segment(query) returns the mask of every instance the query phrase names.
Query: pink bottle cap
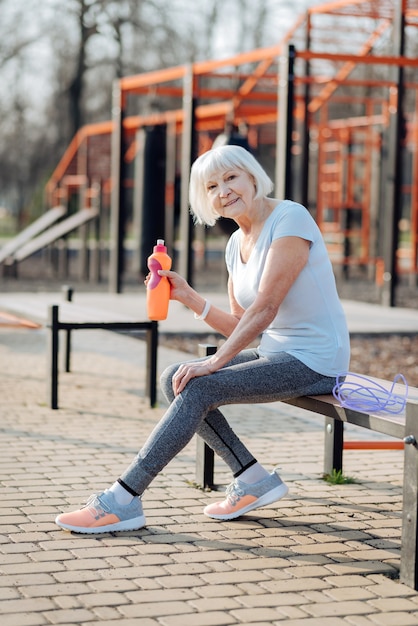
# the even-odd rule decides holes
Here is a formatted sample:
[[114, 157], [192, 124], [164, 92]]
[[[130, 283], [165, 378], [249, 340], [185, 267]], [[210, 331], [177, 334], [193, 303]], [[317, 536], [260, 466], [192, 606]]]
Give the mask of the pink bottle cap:
[[163, 239], [157, 239], [157, 245], [154, 246], [153, 250], [154, 254], [156, 252], [167, 252], [167, 247], [166, 249], [165, 243]]

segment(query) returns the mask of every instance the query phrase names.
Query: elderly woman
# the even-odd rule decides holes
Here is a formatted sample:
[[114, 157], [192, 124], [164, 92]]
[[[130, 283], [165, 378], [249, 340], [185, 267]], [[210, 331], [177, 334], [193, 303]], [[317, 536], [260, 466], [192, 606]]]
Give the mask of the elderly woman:
[[[264, 170], [249, 152], [239, 146], [223, 146], [202, 154], [192, 166], [190, 184], [190, 205], [196, 222], [212, 227], [220, 216], [234, 220], [238, 227], [228, 241], [225, 257], [229, 275], [228, 284], [230, 312], [223, 311], [204, 299], [177, 272], [160, 270], [160, 274], [168, 277], [171, 285], [171, 298], [184, 304], [213, 329], [227, 338], [215, 355], [168, 367], [161, 377], [162, 388], [170, 404], [163, 417], [130, 465], [113, 485], [102, 493], [93, 495], [82, 509], [57, 516], [56, 522], [61, 528], [82, 533], [92, 533], [138, 529], [146, 524], [140, 497], [152, 481], [197, 432], [231, 469], [234, 481], [227, 487], [225, 500], [207, 505], [203, 513], [214, 519], [229, 520], [276, 501], [286, 495], [288, 489], [275, 470], [271, 473], [260, 464], [231, 428], [219, 408], [224, 405], [272, 402], [298, 396], [331, 393], [337, 374], [347, 369], [349, 361], [349, 337], [344, 313], [337, 293], [334, 276], [321, 233], [306, 208], [292, 201], [268, 197], [274, 186]], [[247, 348], [260, 336], [258, 348]]]

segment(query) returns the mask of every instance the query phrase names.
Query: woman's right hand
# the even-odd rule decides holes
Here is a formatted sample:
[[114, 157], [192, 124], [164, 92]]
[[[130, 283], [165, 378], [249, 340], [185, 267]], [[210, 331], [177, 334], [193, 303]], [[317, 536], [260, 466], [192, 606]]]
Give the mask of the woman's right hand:
[[183, 303], [187, 302], [187, 297], [192, 289], [186, 280], [176, 272], [169, 270], [159, 270], [158, 272], [160, 276], [164, 276], [168, 278], [170, 285], [170, 300], [176, 300]]

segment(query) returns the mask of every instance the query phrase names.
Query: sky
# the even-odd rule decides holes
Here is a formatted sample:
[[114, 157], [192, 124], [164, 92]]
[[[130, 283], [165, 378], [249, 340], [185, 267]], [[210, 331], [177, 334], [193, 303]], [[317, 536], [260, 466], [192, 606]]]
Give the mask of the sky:
[[[0, 89], [0, 108], [2, 99], [13, 97], [14, 89], [23, 78], [23, 91], [31, 100], [32, 106], [38, 111], [49, 98], [53, 61], [49, 36], [53, 31], [58, 16], [56, 10], [58, 0], [0, 0], [0, 18], [2, 33], [7, 32], [10, 39], [16, 31], [21, 38], [23, 33], [28, 39], [33, 38], [34, 42], [25, 50], [25, 65], [11, 61], [0, 69], [0, 80], [7, 88]], [[232, 0], [223, 0], [221, 15], [213, 43], [213, 58], [226, 58], [248, 49], [248, 43], [238, 41], [239, 33], [234, 24], [238, 24], [236, 3]], [[299, 16], [309, 6], [323, 4], [310, 0], [271, 0], [269, 4], [270, 10], [268, 35], [262, 47], [272, 46], [283, 37]], [[179, 29], [184, 31], [185, 35], [189, 30], [200, 26], [195, 22], [202, 17], [196, 13], [196, 8], [203, 0], [178, 0], [170, 0], [170, 8], [174, 20], [179, 19]], [[66, 9], [73, 5], [73, 0], [59, 0], [60, 7]]]

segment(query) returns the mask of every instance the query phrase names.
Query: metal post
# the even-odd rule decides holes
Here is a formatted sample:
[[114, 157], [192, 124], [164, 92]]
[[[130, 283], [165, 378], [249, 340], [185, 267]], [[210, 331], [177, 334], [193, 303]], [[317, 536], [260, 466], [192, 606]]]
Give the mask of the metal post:
[[154, 321], [151, 324], [151, 328], [147, 330], [146, 336], [147, 338], [147, 356], [146, 379], [146, 392], [150, 400], [150, 405], [153, 409], [157, 403], [157, 393], [156, 389], [157, 385], [157, 365], [158, 343], [158, 322]]
[[[79, 185], [78, 192], [78, 210], [80, 211], [90, 206], [87, 199], [87, 190], [89, 185], [88, 176], [88, 141], [87, 139], [82, 142], [77, 152], [77, 171], [83, 175], [83, 182]], [[79, 243], [77, 261], [79, 279], [83, 281], [88, 279], [88, 244], [89, 224], [83, 224], [78, 230], [78, 241]]]
[[175, 194], [176, 172], [176, 126], [174, 121], [167, 125], [166, 146], [166, 183], [165, 206], [165, 241], [169, 253], [174, 259], [174, 235], [175, 213]]
[[418, 591], [418, 557], [417, 553], [418, 545], [418, 449], [417, 445], [418, 439], [418, 402], [408, 402], [406, 407], [405, 426], [404, 473], [403, 488], [403, 515], [401, 549], [401, 564], [400, 581]]
[[[214, 452], [204, 441], [201, 437], [197, 436], [196, 441], [196, 483], [204, 488], [210, 489], [214, 489]], [[200, 357], [208, 356], [215, 353], [217, 349], [216, 346], [209, 344], [199, 344], [198, 351]]]
[[[300, 200], [301, 204], [308, 208], [309, 206], [309, 172], [310, 150], [310, 115], [309, 111], [310, 91], [310, 85], [309, 81], [310, 75], [310, 62], [306, 60], [304, 73], [305, 71], [306, 82], [304, 88], [304, 114], [301, 131], [301, 142], [302, 150], [301, 161], [300, 183], [301, 195]], [[305, 46], [306, 50], [310, 50], [311, 44], [311, 14], [307, 10], [306, 19], [306, 37]]]
[[[372, 138], [371, 160], [370, 193], [370, 232], [368, 252], [369, 259], [376, 259], [379, 257], [378, 248], [378, 226], [379, 204], [379, 181], [381, 178], [380, 135], [373, 131]], [[377, 265], [376, 263], [369, 267], [369, 273], [373, 275], [377, 286], [378, 283], [377, 278]]]
[[141, 267], [141, 252], [142, 238], [143, 214], [144, 172], [144, 157], [145, 135], [145, 130], [142, 128], [136, 132], [135, 140], [136, 144], [136, 150], [134, 168], [133, 217], [133, 229], [135, 244], [132, 263], [136, 273]]
[[59, 308], [57, 305], [49, 306], [48, 316], [49, 318], [48, 325], [50, 329], [49, 338], [49, 351], [48, 349], [49, 359], [48, 368], [49, 380], [50, 384], [49, 389], [49, 404], [51, 409], [58, 409], [58, 361], [59, 345], [58, 314]]
[[[64, 363], [64, 368], [65, 372], [70, 372], [71, 360], [71, 330], [67, 329], [65, 332], [65, 340]], [[67, 286], [63, 286], [62, 289], [65, 297], [65, 301], [72, 302], [73, 295], [74, 291], [72, 287]]]
[[[391, 307], [396, 306], [397, 260], [397, 255], [399, 232], [399, 221], [401, 216], [402, 200], [402, 135], [404, 123], [403, 110], [404, 88], [404, 68], [399, 65], [390, 68], [393, 84], [390, 89], [389, 126], [387, 136], [387, 143], [386, 172], [383, 197], [384, 241], [384, 247], [383, 254], [385, 269], [382, 293], [382, 304]], [[393, 26], [393, 56], [403, 56], [405, 47], [405, 20], [407, 0], [394, 0], [395, 8]]]
[[[62, 237], [61, 242], [61, 246], [59, 252], [59, 264], [58, 273], [61, 279], [67, 279], [69, 272], [69, 254], [68, 237], [68, 233]], [[62, 198], [62, 203], [65, 207], [67, 216], [69, 212], [69, 192], [68, 187], [64, 187], [64, 192]]]
[[123, 167], [123, 106], [121, 89], [119, 81], [115, 81], [113, 89], [113, 109], [112, 113], [113, 125], [111, 153], [111, 172], [112, 182], [111, 205], [110, 230], [109, 286], [110, 293], [120, 293], [122, 289], [122, 281], [124, 254], [124, 220]]
[[89, 280], [97, 284], [101, 282], [101, 232], [102, 210], [102, 193], [101, 184], [99, 181], [95, 181], [92, 185], [92, 194], [91, 205], [93, 209], [97, 210], [98, 214], [93, 223], [94, 246], [91, 252], [89, 262]]
[[179, 273], [192, 285], [192, 222], [189, 209], [189, 189], [190, 169], [194, 154], [193, 146], [194, 124], [194, 111], [195, 105], [193, 95], [193, 68], [190, 64], [185, 70], [183, 85], [183, 119], [182, 142], [181, 163], [180, 234], [179, 238], [182, 246], [179, 253]]
[[280, 57], [278, 63], [279, 67], [278, 86], [278, 118], [276, 132], [276, 158], [275, 181], [275, 195], [279, 198], [290, 198], [292, 193], [292, 178], [291, 155], [293, 116], [294, 66], [295, 48], [291, 44], [288, 49], [288, 54]]
[[332, 474], [333, 470], [337, 472], [342, 471], [343, 463], [343, 430], [344, 426], [343, 422], [325, 416], [325, 427], [324, 450], [324, 474], [328, 475]]

